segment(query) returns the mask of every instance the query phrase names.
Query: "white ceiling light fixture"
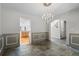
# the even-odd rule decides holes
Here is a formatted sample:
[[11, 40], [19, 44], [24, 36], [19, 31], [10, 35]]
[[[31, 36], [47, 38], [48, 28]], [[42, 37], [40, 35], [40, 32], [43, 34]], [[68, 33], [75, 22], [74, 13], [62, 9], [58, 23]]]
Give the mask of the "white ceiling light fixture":
[[53, 3], [43, 3], [43, 5], [47, 7], [51, 5]]
[[51, 3], [43, 3], [44, 8], [45, 7], [44, 11], [45, 11], [43, 15], [42, 14], [42, 19], [46, 21], [46, 25], [47, 24], [53, 19], [53, 15], [52, 10], [53, 12], [52, 7], [49, 7], [53, 4]]

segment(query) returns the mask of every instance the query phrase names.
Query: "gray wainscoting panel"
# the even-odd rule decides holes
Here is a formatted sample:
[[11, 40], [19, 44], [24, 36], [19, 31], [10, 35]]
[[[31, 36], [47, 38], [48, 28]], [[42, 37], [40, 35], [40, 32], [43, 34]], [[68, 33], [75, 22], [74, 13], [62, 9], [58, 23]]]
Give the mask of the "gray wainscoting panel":
[[79, 37], [72, 37], [72, 43], [77, 44], [79, 45]]
[[69, 38], [69, 45], [74, 48], [79, 49], [79, 34], [74, 33], [70, 33]]
[[5, 44], [5, 48], [9, 48], [16, 47], [20, 45], [20, 41], [19, 43], [20, 38], [18, 33], [12, 33], [10, 34], [4, 34], [5, 43], [3, 44]]
[[0, 55], [4, 54], [3, 53], [4, 45], [4, 40], [1, 34], [0, 39]]
[[41, 44], [39, 43], [45, 41], [43, 40], [48, 40], [49, 38], [48, 32], [35, 32], [37, 33], [32, 33], [32, 43], [35, 44]]
[[18, 43], [18, 39], [17, 35], [8, 35], [10, 36], [6, 36], [6, 45], [10, 45], [17, 44]]
[[1, 53], [2, 43], [2, 39], [0, 37], [0, 51]]

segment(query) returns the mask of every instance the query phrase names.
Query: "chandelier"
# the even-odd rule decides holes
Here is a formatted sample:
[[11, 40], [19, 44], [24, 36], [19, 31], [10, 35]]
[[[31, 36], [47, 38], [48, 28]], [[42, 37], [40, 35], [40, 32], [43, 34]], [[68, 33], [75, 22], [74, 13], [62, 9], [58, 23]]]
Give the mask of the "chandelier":
[[47, 7], [51, 5], [53, 3], [43, 3], [43, 5]]
[[53, 4], [51, 3], [43, 3], [43, 4], [46, 8], [43, 10], [45, 11], [43, 15], [42, 14], [42, 19], [46, 21], [46, 24], [48, 24], [53, 18], [52, 8], [50, 6]]

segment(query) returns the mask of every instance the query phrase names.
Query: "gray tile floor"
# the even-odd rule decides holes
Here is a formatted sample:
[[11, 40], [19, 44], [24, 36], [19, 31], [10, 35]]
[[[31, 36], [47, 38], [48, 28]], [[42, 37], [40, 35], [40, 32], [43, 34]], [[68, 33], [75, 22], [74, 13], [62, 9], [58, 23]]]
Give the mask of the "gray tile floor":
[[43, 44], [41, 43], [42, 44], [32, 45], [22, 45], [19, 47], [12, 49], [7, 49], [5, 53], [4, 52], [4, 56], [70, 56], [75, 55], [73, 56], [78, 55], [79, 55], [79, 52], [74, 50], [75, 49], [72, 49], [69, 47], [65, 45], [57, 44], [53, 42], [47, 41], [46, 40]]

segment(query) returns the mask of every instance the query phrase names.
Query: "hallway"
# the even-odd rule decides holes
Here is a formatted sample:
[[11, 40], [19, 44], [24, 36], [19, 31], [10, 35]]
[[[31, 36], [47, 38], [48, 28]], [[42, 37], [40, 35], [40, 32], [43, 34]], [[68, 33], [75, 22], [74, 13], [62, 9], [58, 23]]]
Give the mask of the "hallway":
[[4, 56], [68, 56], [75, 55], [79, 55], [79, 52], [74, 50], [75, 49], [72, 49], [67, 46], [57, 44], [53, 42], [45, 41], [46, 42], [39, 44], [41, 45], [21, 45], [20, 47], [12, 49], [7, 49], [4, 54]]

